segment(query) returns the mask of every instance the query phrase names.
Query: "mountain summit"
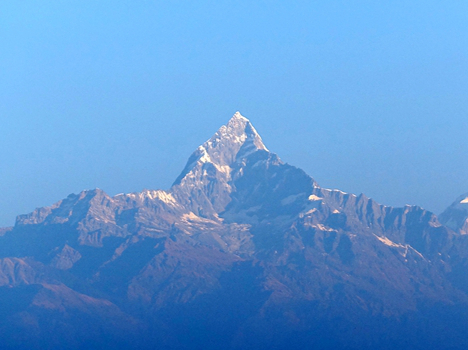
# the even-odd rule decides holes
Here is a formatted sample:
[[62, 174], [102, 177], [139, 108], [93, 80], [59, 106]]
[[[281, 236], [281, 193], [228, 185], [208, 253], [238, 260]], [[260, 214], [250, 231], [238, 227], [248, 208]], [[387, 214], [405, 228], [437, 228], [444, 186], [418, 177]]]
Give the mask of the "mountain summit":
[[236, 161], [240, 161], [245, 157], [258, 150], [269, 151], [263, 143], [261, 138], [249, 120], [243, 116], [237, 111], [225, 126], [224, 125], [208, 140], [198, 147], [196, 151], [191, 155], [183, 171], [175, 181], [174, 185], [180, 184], [185, 178], [189, 178], [195, 174], [199, 169], [203, 168], [204, 164], [209, 164], [215, 168], [220, 173], [228, 174]]
[[248, 119], [236, 112], [226, 125], [221, 126], [217, 132], [208, 140], [198, 147], [189, 158], [185, 167], [172, 186], [171, 190], [179, 200], [190, 206], [193, 212], [206, 217], [215, 217], [224, 210], [231, 200], [232, 187], [235, 174], [239, 174], [248, 157], [257, 152], [269, 153], [257, 131]]
[[0, 232], [0, 343], [4, 349], [104, 349], [153, 349], [156, 343], [160, 349], [308, 349], [381, 349], [408, 348], [468, 349], [468, 273], [467, 196], [462, 196], [438, 219], [436, 215], [417, 206], [395, 208], [382, 205], [365, 196], [322, 188], [304, 171], [281, 161], [277, 155], [267, 149], [250, 121], [238, 112], [191, 155], [184, 169], [169, 190], [153, 190], [110, 196], [101, 190], [84, 191], [28, 214], [18, 216], [15, 227]]

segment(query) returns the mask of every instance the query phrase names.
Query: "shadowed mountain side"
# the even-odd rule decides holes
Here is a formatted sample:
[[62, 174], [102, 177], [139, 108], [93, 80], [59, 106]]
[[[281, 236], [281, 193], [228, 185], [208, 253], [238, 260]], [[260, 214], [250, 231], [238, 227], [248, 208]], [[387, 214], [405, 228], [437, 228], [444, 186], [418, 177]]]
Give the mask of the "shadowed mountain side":
[[465, 193], [457, 198], [440, 216], [440, 221], [445, 225], [460, 234], [468, 234], [468, 193]]
[[468, 320], [468, 235], [463, 235], [466, 222], [462, 196], [439, 220], [434, 214], [416, 206], [397, 208], [382, 205], [367, 197], [322, 188], [304, 171], [281, 161], [279, 157], [268, 150], [250, 121], [238, 113], [191, 155], [183, 171], [168, 191], [154, 190], [111, 196], [98, 189], [71, 195], [55, 204], [18, 217], [14, 227], [0, 230], [0, 331], [5, 348], [58, 349], [64, 347], [98, 349], [106, 348], [151, 349], [156, 345], [162, 349], [298, 349], [309, 348], [332, 349], [391, 349], [397, 347], [420, 350], [436, 343], [439, 349], [465, 349], [468, 339], [463, 326]]

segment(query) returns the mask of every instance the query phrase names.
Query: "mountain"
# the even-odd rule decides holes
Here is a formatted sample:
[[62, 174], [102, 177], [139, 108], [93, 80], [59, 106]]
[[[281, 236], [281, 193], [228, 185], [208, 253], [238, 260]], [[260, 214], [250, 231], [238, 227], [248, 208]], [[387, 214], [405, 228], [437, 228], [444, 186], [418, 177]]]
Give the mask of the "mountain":
[[445, 226], [449, 227], [456, 232], [463, 235], [468, 233], [468, 192], [458, 197], [440, 216], [440, 220]]
[[150, 190], [111, 197], [99, 189], [73, 194], [52, 205], [18, 217], [14, 227], [0, 230], [0, 338], [3, 348], [20, 349], [64, 348], [181, 349], [376, 349], [408, 348], [465, 349], [468, 345], [465, 325], [468, 320], [468, 247], [463, 197], [440, 217], [417, 206], [395, 208], [382, 205], [367, 197], [323, 188], [302, 170], [285, 163], [267, 148], [249, 120], [237, 113], [190, 156], [185, 167], [169, 190]]

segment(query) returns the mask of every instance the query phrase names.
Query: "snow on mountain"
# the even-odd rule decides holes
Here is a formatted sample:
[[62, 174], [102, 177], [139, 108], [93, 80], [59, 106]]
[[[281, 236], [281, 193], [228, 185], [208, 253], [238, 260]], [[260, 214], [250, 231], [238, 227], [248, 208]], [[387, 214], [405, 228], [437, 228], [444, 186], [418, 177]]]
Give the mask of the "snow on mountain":
[[[304, 171], [284, 162], [266, 147], [250, 121], [238, 113], [192, 153], [180, 175], [169, 190], [149, 190], [112, 196], [99, 189], [73, 194], [52, 205], [18, 217], [15, 227], [0, 231], [0, 287], [8, 288], [0, 291], [0, 323], [0, 340], [25, 342], [19, 333], [33, 334], [29, 345], [51, 337], [61, 345], [73, 328], [76, 335], [72, 348], [84, 347], [79, 339], [90, 339], [87, 345], [110, 339], [118, 343], [118, 328], [135, 335], [134, 349], [156, 343], [163, 348], [208, 349], [282, 348], [301, 349], [313, 346], [319, 348], [384, 348], [389, 339], [410, 348], [426, 348], [432, 344], [447, 344], [446, 348], [463, 348], [468, 342], [465, 330], [457, 327], [468, 322], [468, 237], [454, 232], [465, 233], [468, 214], [468, 195], [461, 196], [440, 218], [416, 205], [397, 208], [382, 205], [365, 196], [322, 188]], [[439, 323], [454, 318], [448, 310], [454, 305], [457, 309], [458, 321]], [[11, 309], [12, 290], [23, 298]], [[106, 330], [106, 340], [89, 329]], [[22, 332], [32, 324], [35, 332]], [[422, 336], [419, 329], [429, 329]], [[10, 320], [17, 320], [12, 329]]]
[[465, 193], [457, 198], [439, 217], [441, 223], [450, 228], [456, 232], [460, 234], [468, 234], [468, 193]]
[[234, 163], [240, 161], [251, 153], [257, 150], [268, 150], [263, 143], [261, 138], [249, 120], [243, 116], [237, 111], [225, 126], [224, 125], [208, 140], [198, 147], [198, 148], [190, 157], [185, 167], [179, 177], [175, 180], [174, 185], [179, 185], [187, 183], [193, 186], [197, 184], [192, 180], [203, 165], [208, 164], [212, 165], [219, 173], [224, 175], [228, 178]]

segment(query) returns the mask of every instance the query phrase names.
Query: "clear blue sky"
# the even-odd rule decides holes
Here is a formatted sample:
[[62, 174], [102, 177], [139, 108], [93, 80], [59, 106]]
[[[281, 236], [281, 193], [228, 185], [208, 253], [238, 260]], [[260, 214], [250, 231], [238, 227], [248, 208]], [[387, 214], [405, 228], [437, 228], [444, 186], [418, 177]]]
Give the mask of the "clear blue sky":
[[417, 204], [438, 213], [468, 188], [468, 1], [82, 1], [7, 1], [0, 2], [0, 226], [13, 225], [16, 215], [56, 202], [71, 193], [98, 187], [112, 194], [152, 188], [167, 189], [182, 169], [191, 151], [208, 138], [238, 110], [252, 121], [270, 149], [287, 162], [302, 168], [324, 186], [367, 195], [386, 205]]

